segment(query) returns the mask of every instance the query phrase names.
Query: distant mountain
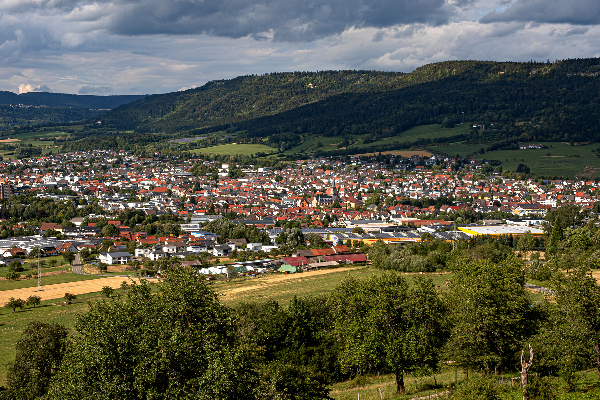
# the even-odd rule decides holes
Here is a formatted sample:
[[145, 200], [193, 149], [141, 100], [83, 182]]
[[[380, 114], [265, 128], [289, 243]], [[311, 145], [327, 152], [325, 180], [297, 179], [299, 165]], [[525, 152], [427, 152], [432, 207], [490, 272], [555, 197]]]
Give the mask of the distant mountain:
[[68, 107], [86, 109], [111, 109], [127, 103], [145, 98], [148, 95], [122, 95], [106, 96], [80, 95], [56, 93], [44, 92], [30, 92], [21, 94], [17, 94], [7, 91], [0, 91], [0, 104], [9, 105], [17, 105], [19, 104], [37, 106], [60, 107]]
[[497, 127], [494, 131], [472, 134], [469, 140], [492, 143], [517, 137], [528, 140], [600, 141], [600, 59], [595, 58], [541, 63], [454, 61], [426, 65], [408, 74], [370, 71], [333, 71], [276, 73], [259, 76], [243, 76], [231, 80], [213, 81], [199, 88], [181, 92], [150, 96], [118, 107], [100, 117], [104, 126], [141, 132], [176, 132], [205, 133], [226, 129], [241, 131], [241, 138], [268, 138], [271, 145], [287, 142], [289, 146], [297, 143], [302, 135], [344, 136], [369, 133], [375, 139], [394, 136], [411, 127], [424, 124], [453, 124], [461, 119], [463, 111], [467, 120]]

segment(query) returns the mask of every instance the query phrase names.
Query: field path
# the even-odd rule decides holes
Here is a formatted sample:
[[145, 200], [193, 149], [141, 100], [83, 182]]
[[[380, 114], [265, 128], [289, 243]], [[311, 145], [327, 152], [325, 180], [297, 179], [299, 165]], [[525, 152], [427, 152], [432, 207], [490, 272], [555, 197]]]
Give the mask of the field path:
[[254, 280], [249, 280], [250, 285], [228, 289], [220, 290], [216, 291], [221, 294], [226, 299], [237, 296], [238, 294], [249, 291], [256, 291], [264, 288], [286, 283], [295, 280], [309, 279], [328, 274], [349, 271], [365, 267], [347, 267], [343, 268], [339, 268], [327, 269], [297, 273], [293, 274], [269, 276], [265, 277], [257, 278]]
[[0, 291], [0, 306], [6, 304], [11, 297], [18, 298], [25, 300], [32, 295], [36, 295], [41, 297], [42, 301], [47, 300], [64, 298], [65, 293], [70, 293], [75, 295], [99, 292], [105, 286], [109, 286], [114, 289], [119, 288], [122, 282], [128, 280], [128, 278], [120, 277], [109, 277], [97, 279], [43, 286], [43, 291], [38, 292], [36, 287]]

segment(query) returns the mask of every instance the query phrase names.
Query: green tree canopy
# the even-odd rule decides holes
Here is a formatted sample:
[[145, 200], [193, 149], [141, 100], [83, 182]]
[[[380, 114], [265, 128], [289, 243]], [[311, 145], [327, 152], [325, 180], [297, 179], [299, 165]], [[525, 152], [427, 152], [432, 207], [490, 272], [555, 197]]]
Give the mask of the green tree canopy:
[[49, 399], [141, 398], [164, 399], [240, 399], [249, 397], [254, 379], [248, 372], [251, 359], [236, 343], [233, 320], [230, 311], [218, 301], [217, 294], [206, 286], [200, 278], [185, 270], [174, 267], [165, 277], [163, 283], [158, 286], [158, 294], [153, 295], [149, 284], [143, 281], [139, 284], [126, 285], [124, 301], [111, 300], [90, 304], [88, 312], [80, 317], [76, 325], [77, 334], [65, 357], [62, 368], [49, 392]]
[[330, 301], [334, 316], [334, 331], [341, 341], [340, 363], [345, 370], [353, 369], [360, 374], [381, 368], [392, 370], [396, 377], [397, 393], [404, 392], [404, 372], [414, 372], [426, 373], [438, 367], [439, 351], [445, 340], [447, 331], [444, 323], [445, 307], [431, 281], [418, 276], [412, 289], [402, 276], [392, 273], [386, 273], [381, 276], [374, 276], [368, 280], [347, 279], [331, 294]]
[[452, 333], [447, 345], [447, 357], [463, 367], [478, 369], [482, 368], [488, 371], [512, 369], [517, 361], [516, 354], [520, 351], [523, 340], [531, 336], [539, 325], [540, 317], [538, 308], [533, 307], [524, 287], [524, 274], [521, 262], [512, 256], [500, 264], [496, 264], [487, 259], [477, 260], [466, 258], [454, 263], [455, 274], [450, 285], [449, 304], [452, 304], [451, 320], [453, 324]]
[[46, 393], [52, 377], [57, 372], [67, 347], [67, 329], [59, 324], [51, 324], [34, 321], [29, 323], [16, 345], [16, 359], [8, 365], [7, 378], [7, 385], [10, 398], [22, 400], [38, 398]]

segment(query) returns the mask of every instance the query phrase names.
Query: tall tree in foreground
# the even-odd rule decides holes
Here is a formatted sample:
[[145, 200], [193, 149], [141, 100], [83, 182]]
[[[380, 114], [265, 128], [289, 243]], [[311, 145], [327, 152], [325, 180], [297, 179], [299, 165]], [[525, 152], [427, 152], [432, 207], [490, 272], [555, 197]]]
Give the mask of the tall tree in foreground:
[[517, 356], [520, 352], [523, 341], [534, 333], [540, 325], [541, 312], [537, 307], [533, 307], [524, 287], [524, 274], [522, 264], [513, 256], [498, 265], [488, 260], [463, 259], [456, 262], [454, 276], [451, 282], [449, 300], [452, 305], [451, 319], [453, 326], [452, 333], [447, 345], [447, 357], [463, 367], [477, 369], [482, 368], [489, 372], [506, 369], [513, 369], [517, 364]]
[[554, 359], [559, 367], [568, 360], [582, 368], [594, 365], [600, 376], [600, 286], [596, 280], [589, 275], [589, 270], [584, 267], [580, 267], [571, 274], [556, 275], [555, 292], [556, 307], [553, 314], [550, 334], [555, 340], [545, 342], [551, 345], [548, 349], [550, 354], [554, 353]]
[[49, 391], [49, 399], [188, 399], [243, 399], [252, 397], [254, 377], [249, 367], [252, 359], [237, 345], [232, 317], [229, 309], [219, 303], [216, 293], [208, 288], [200, 278], [183, 269], [172, 268], [158, 287], [158, 294], [152, 294], [150, 284], [143, 281], [139, 284], [126, 285], [124, 302], [114, 299], [90, 304], [88, 312], [80, 317], [76, 325], [77, 334], [69, 348], [61, 368]]
[[57, 372], [66, 349], [67, 343], [67, 330], [64, 326], [57, 324], [51, 324], [34, 321], [30, 323], [24, 331], [22, 336], [16, 345], [16, 357], [14, 361], [8, 364], [7, 383], [10, 398], [21, 400], [38, 398], [46, 393], [52, 376]]
[[331, 294], [330, 301], [334, 315], [334, 330], [343, 343], [340, 358], [341, 365], [347, 370], [354, 368], [360, 373], [371, 371], [381, 368], [393, 371], [396, 377], [397, 393], [404, 393], [404, 372], [427, 372], [437, 368], [439, 351], [447, 336], [444, 321], [446, 309], [431, 281], [417, 276], [413, 288], [409, 288], [407, 281], [403, 277], [391, 272], [365, 280], [347, 279]]

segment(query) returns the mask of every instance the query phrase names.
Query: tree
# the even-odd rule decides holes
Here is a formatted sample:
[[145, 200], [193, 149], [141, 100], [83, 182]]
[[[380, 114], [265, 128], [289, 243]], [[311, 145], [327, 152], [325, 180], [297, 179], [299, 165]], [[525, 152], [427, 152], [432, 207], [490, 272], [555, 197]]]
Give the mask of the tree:
[[41, 298], [40, 296], [32, 295], [27, 298], [26, 304], [34, 307], [35, 309], [41, 302]]
[[518, 243], [517, 247], [519, 251], [525, 252], [526, 254], [534, 248], [535, 244], [535, 238], [531, 232], [527, 231], [520, 237]]
[[417, 277], [413, 288], [409, 289], [408, 283], [401, 275], [386, 273], [381, 276], [374, 276], [366, 280], [347, 279], [331, 294], [330, 301], [334, 318], [334, 331], [341, 341], [340, 363], [345, 370], [356, 368], [357, 372], [362, 373], [378, 368], [391, 368], [396, 376], [397, 393], [404, 393], [404, 372], [426, 373], [438, 368], [439, 351], [444, 343], [448, 331], [443, 321], [446, 313], [444, 305], [430, 280]]
[[112, 296], [114, 289], [109, 286], [103, 286], [101, 290], [104, 295], [108, 298], [109, 298]]
[[69, 293], [65, 293], [64, 298], [67, 304], [72, 304], [72, 301], [76, 299], [77, 297], [76, 295]]
[[124, 301], [90, 303], [88, 312], [80, 317], [76, 325], [77, 332], [65, 356], [61, 369], [49, 391], [48, 399], [96, 398], [100, 392], [103, 398], [133, 398], [178, 399], [182, 398], [233, 399], [250, 398], [256, 381], [252, 355], [236, 341], [234, 321], [230, 309], [220, 304], [216, 293], [206, 286], [203, 279], [182, 268], [175, 268], [165, 275], [163, 282], [156, 285], [159, 294], [153, 295], [147, 281], [127, 285]]
[[17, 308], [21, 308], [22, 309], [25, 305], [25, 301], [19, 298], [15, 298], [11, 297], [7, 303], [4, 306], [13, 310], [13, 313], [15, 313]]
[[88, 248], [84, 248], [79, 251], [79, 254], [82, 261], [88, 260], [90, 258], [91, 254]]
[[544, 336], [550, 339], [540, 341], [550, 345], [542, 348], [542, 356], [548, 356], [548, 364], [555, 364], [558, 369], [568, 360], [574, 363], [579, 363], [582, 368], [591, 364], [596, 368], [600, 377], [600, 286], [595, 279], [590, 276], [588, 269], [580, 267], [571, 274], [557, 275], [554, 286], [556, 291], [556, 308], [553, 309], [549, 333]]
[[70, 264], [72, 263], [75, 258], [75, 257], [74, 253], [70, 251], [65, 251], [67, 252], [62, 253], [62, 256], [65, 261]]
[[454, 264], [455, 275], [450, 286], [449, 302], [452, 306], [451, 321], [453, 325], [452, 333], [447, 345], [447, 356], [461, 366], [476, 369], [482, 368], [488, 371], [511, 369], [516, 365], [522, 342], [536, 332], [541, 318], [539, 309], [533, 306], [524, 286], [524, 274], [522, 264], [512, 255], [500, 264], [494, 263], [487, 259], [475, 260], [471, 258], [460, 260]]
[[106, 272], [108, 268], [108, 265], [106, 263], [100, 262], [99, 262], [97, 266], [99, 271], [102, 272]]
[[107, 225], [103, 227], [100, 233], [101, 238], [102, 237], [110, 237], [119, 236], [120, 232], [119, 228], [116, 225], [112, 224], [107, 224]]
[[316, 249], [327, 247], [327, 245], [321, 236], [321, 235], [314, 233], [309, 233], [306, 237], [310, 244], [310, 247]]
[[17, 399], [33, 399], [45, 396], [51, 379], [57, 372], [67, 347], [67, 330], [64, 326], [55, 323], [51, 324], [34, 321], [29, 323], [16, 345], [16, 359], [8, 365], [7, 378], [7, 385], [10, 398]]
[[519, 173], [529, 174], [530, 173], [530, 169], [527, 165], [523, 164], [518, 164], [517, 169], [516, 167], [516, 172]]
[[305, 245], [305, 239], [301, 229], [299, 228], [285, 228], [282, 232], [276, 239], [276, 243], [283, 245], [284, 244], [288, 246], [289, 248], [293, 249], [300, 245]]
[[7, 280], [19, 280], [21, 276], [22, 275], [18, 272], [14, 271], [8, 271], [5, 276]]

